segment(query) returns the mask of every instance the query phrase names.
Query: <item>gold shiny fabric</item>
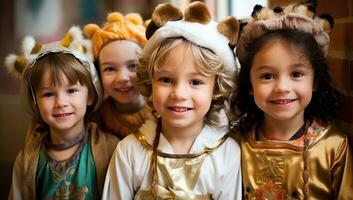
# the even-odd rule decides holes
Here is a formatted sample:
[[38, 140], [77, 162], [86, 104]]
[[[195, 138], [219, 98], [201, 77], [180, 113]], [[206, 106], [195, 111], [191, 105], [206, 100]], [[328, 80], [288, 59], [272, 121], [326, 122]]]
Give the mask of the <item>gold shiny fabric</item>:
[[[284, 142], [280, 141], [262, 140], [256, 141], [254, 131], [250, 134], [239, 137], [239, 141], [241, 145], [242, 155], [243, 186], [245, 199], [269, 199], [273, 200], [280, 199], [304, 199], [303, 190], [304, 185], [303, 172], [304, 168], [303, 149], [303, 144], [289, 141]], [[347, 136], [341, 131], [333, 126], [323, 127], [315, 123], [309, 128], [308, 134], [310, 138], [308, 150], [309, 152], [309, 161], [308, 165], [309, 169], [309, 175], [308, 182], [309, 190], [307, 199], [353, 199], [353, 175], [352, 154], [348, 142]]]
[[[212, 199], [212, 194], [193, 194], [194, 188], [199, 178], [200, 173], [202, 165], [206, 157], [213, 151], [223, 144], [226, 139], [227, 139], [228, 135], [221, 138], [217, 145], [211, 148], [206, 148], [199, 153], [195, 154], [185, 154], [180, 155], [176, 154], [169, 154], [158, 151], [157, 162], [157, 193], [158, 199], [183, 200], [208, 200]], [[149, 200], [154, 200], [151, 190], [139, 190], [136, 195], [134, 199]], [[152, 156], [152, 147], [146, 140], [143, 134], [138, 131], [135, 135], [142, 145], [150, 152], [148, 156]]]

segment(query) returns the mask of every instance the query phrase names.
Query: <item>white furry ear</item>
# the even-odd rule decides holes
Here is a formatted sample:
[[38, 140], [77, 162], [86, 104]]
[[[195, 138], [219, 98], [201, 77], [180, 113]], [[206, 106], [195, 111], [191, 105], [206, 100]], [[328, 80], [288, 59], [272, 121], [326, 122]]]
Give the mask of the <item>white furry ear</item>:
[[22, 48], [24, 56], [26, 57], [30, 55], [36, 44], [35, 39], [31, 36], [26, 36], [23, 40], [22, 44]]
[[82, 33], [81, 29], [77, 26], [72, 26], [62, 39], [59, 44], [69, 49], [74, 51], [78, 51], [85, 55], [88, 59], [92, 61], [93, 59], [92, 48], [91, 41], [89, 40], [84, 39]]
[[17, 77], [21, 77], [22, 72], [16, 70], [15, 64], [17, 59], [17, 55], [13, 54], [11, 54], [7, 56], [5, 60], [5, 66], [8, 72], [13, 75]]
[[69, 49], [76, 49], [80, 44], [81, 46], [81, 42], [83, 39], [82, 33], [79, 27], [75, 26], [72, 26], [69, 30], [67, 34], [69, 34], [71, 36], [72, 40], [70, 44], [68, 46]]

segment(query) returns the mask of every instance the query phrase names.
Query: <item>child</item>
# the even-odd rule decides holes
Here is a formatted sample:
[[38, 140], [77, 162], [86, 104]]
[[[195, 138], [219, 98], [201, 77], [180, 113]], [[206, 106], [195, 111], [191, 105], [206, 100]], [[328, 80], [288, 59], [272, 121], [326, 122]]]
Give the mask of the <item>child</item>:
[[85, 26], [84, 31], [85, 35], [91, 39], [93, 47], [93, 53], [103, 86], [105, 95], [105, 100], [97, 113], [96, 120], [102, 129], [115, 135], [121, 139], [131, 133], [136, 132], [146, 119], [153, 119], [152, 111], [150, 107], [146, 104], [144, 99], [135, 86], [136, 76], [135, 68], [137, 61], [137, 53], [140, 53], [142, 48], [146, 42], [145, 34], [145, 28], [143, 25], [143, 21], [140, 15], [135, 13], [131, 13], [125, 16], [117, 12], [112, 12], [107, 17], [107, 22], [101, 30], [96, 24], [89, 24]]
[[302, 14], [290, 12], [277, 17], [272, 17], [262, 20], [250, 22], [245, 28], [240, 37], [237, 47], [237, 55], [241, 64], [239, 79], [237, 80], [238, 90], [231, 100], [231, 108], [239, 120], [233, 122], [235, 131], [239, 133], [239, 140], [241, 144], [242, 156], [243, 186], [245, 199], [352, 199], [353, 183], [352, 175], [353, 171], [352, 157], [346, 135], [332, 124], [338, 102], [337, 93], [332, 87], [325, 56], [327, 55], [329, 42], [329, 35], [322, 29], [317, 20]]
[[[218, 24], [219, 30], [216, 23], [210, 20], [210, 14], [204, 3], [194, 2], [186, 9], [184, 20], [180, 10], [170, 4], [163, 4], [157, 7], [152, 16], [152, 20], [147, 28], [147, 35], [149, 39], [142, 53], [141, 63], [137, 69], [138, 77], [141, 88], [142, 94], [151, 98], [153, 105], [160, 117], [158, 124], [151, 121], [146, 121], [139, 131], [128, 136], [119, 143], [113, 156], [107, 174], [104, 189], [103, 199], [241, 199], [240, 149], [237, 143], [227, 135], [225, 130], [216, 127], [214, 119], [217, 108], [222, 107], [224, 101], [233, 88], [232, 80], [235, 70], [235, 61], [227, 36], [236, 35], [235, 30], [230, 27], [238, 27], [238, 21], [233, 17]], [[234, 37], [230, 42], [236, 42]]]
[[32, 37], [26, 37], [23, 43], [24, 52], [23, 56], [10, 55], [7, 59], [7, 66], [14, 72], [18, 69], [23, 79], [22, 89], [26, 103], [33, 118], [33, 122], [28, 132], [24, 148], [17, 156], [14, 167], [11, 190], [8, 199], [99, 199], [102, 193], [103, 184], [108, 164], [117, 142], [117, 138], [105, 134], [98, 129], [96, 124], [86, 120], [86, 116], [94, 111], [99, 105], [103, 96], [97, 73], [92, 62], [89, 58], [90, 48], [90, 43], [83, 40], [81, 30], [77, 27], [72, 27], [61, 41], [47, 44], [43, 46], [36, 43]]

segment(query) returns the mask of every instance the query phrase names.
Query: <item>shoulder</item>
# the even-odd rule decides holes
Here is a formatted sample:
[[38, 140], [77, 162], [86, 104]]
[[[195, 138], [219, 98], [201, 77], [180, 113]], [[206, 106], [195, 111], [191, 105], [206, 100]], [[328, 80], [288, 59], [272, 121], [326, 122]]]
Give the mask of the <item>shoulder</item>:
[[115, 136], [111, 134], [104, 132], [99, 128], [96, 122], [88, 122], [87, 125], [88, 132], [91, 136], [92, 144], [95, 145], [100, 144], [104, 144], [110, 149], [115, 149], [116, 146], [119, 141], [119, 139]]
[[214, 147], [217, 145], [221, 142], [220, 146], [218, 147], [216, 151], [221, 151], [228, 152], [232, 154], [240, 154], [240, 148], [238, 143], [231, 137], [230, 136], [228, 132], [228, 129], [215, 127], [205, 126], [202, 131], [202, 136], [201, 134], [202, 139], [205, 141], [206, 146], [210, 147]]
[[136, 154], [147, 151], [147, 149], [151, 147], [153, 143], [154, 138], [156, 135], [156, 129], [157, 125], [154, 121], [146, 120], [145, 122], [140, 128], [138, 132], [130, 134], [123, 139], [123, 140], [119, 142], [118, 147], [118, 151], [120, 151], [124, 152], [128, 154], [134, 153]]
[[340, 128], [333, 124], [331, 124], [325, 127], [319, 128], [318, 129], [318, 134], [317, 141], [324, 140], [328, 141], [328, 139], [330, 143], [336, 143], [334, 144], [340, 143], [346, 140], [347, 140], [348, 136], [347, 133]]
[[327, 152], [339, 152], [343, 151], [348, 148], [349, 144], [348, 139], [348, 134], [344, 131], [333, 124], [331, 124], [317, 131], [321, 131], [320, 132], [317, 138], [313, 144], [312, 143], [312, 148], [318, 147], [318, 148], [322, 146], [323, 147], [325, 148]]

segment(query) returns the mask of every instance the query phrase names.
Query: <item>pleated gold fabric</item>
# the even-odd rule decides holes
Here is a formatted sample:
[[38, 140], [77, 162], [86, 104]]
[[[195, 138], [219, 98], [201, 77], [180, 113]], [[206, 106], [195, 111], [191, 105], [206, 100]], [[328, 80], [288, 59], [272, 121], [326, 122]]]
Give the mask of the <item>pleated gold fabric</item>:
[[[157, 193], [158, 199], [170, 199], [177, 200], [181, 199], [200, 200], [208, 200], [212, 199], [211, 194], [207, 194], [201, 195], [193, 194], [194, 188], [199, 178], [200, 173], [203, 162], [209, 153], [213, 151], [223, 144], [228, 137], [228, 135], [224, 135], [214, 147], [210, 148], [206, 148], [199, 153], [195, 154], [187, 154], [183, 155], [173, 154], [169, 154], [158, 151], [157, 162]], [[153, 195], [151, 190], [139, 190], [134, 199], [141, 199], [145, 200], [154, 199]], [[146, 140], [143, 134], [138, 131], [135, 135], [142, 145], [150, 152], [149, 156], [152, 156], [152, 147]]]
[[[304, 199], [303, 190], [304, 185], [303, 174], [304, 167], [303, 148], [303, 143], [298, 143], [298, 141], [289, 141], [255, 140], [255, 132], [240, 137], [239, 142], [241, 143], [242, 157], [243, 182], [245, 199]], [[309, 169], [309, 177], [308, 181], [309, 191], [307, 199], [353, 199], [353, 174], [352, 153], [348, 143], [347, 136], [340, 130], [333, 126], [323, 127], [314, 122], [308, 130], [307, 136], [310, 136], [309, 149], [309, 161], [308, 165]]]

